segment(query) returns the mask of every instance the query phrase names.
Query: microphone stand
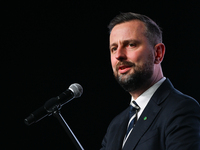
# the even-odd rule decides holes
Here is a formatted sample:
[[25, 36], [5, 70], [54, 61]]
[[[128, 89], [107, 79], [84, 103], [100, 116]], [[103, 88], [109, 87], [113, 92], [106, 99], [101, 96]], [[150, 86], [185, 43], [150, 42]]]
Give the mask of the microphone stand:
[[53, 109], [51, 110], [54, 117], [56, 117], [66, 132], [70, 138], [77, 149], [78, 150], [84, 150], [84, 149], [74, 134], [67, 123], [66, 122], [64, 118], [62, 116], [60, 112], [60, 108], [56, 107], [53, 107], [55, 108], [51, 108]]

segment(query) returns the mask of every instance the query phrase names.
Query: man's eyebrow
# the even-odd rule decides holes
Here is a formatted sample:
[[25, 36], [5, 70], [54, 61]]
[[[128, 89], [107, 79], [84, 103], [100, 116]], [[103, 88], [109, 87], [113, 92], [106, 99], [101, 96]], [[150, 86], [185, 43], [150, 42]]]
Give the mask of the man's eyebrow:
[[117, 43], [113, 43], [109, 46], [110, 50], [112, 46], [117, 46]]
[[[120, 43], [125, 44], [133, 42], [136, 43], [140, 42], [134, 39], [126, 39], [128, 40], [124, 40]], [[118, 44], [114, 42], [115, 43], [113, 43], [108, 47], [111, 48], [113, 46], [117, 46]]]
[[125, 40], [124, 39], [123, 44], [126, 43], [131, 43], [132, 42], [136, 43], [140, 42], [134, 39], [127, 39], [129, 40]]

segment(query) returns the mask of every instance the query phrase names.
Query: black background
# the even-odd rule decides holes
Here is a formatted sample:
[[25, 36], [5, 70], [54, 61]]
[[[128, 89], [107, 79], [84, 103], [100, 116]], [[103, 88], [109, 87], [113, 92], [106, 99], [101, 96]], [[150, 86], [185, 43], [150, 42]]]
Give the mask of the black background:
[[111, 120], [115, 116], [128, 106], [131, 96], [127, 93], [118, 85], [113, 77], [108, 46], [109, 44], [109, 37], [107, 26], [110, 20], [120, 12], [127, 12], [129, 11], [144, 14], [156, 21], [163, 28], [163, 41], [166, 46], [166, 54], [162, 66], [164, 75], [170, 79], [176, 88], [200, 101], [199, 90], [199, 82], [200, 70], [199, 72], [200, 23], [199, 19], [200, 13], [199, 1], [140, 1], [128, 0], [126, 1], [67, 1], [63, 2], [55, 1], [37, 2], [33, 1], [23, 2], [8, 2], [1, 5], [1, 36], [2, 70], [1, 113], [1, 135], [3, 147], [1, 149], [70, 149], [75, 149], [71, 141], [55, 117], [48, 117], [35, 124], [30, 126], [26, 126], [23, 121], [31, 112], [43, 105], [45, 101], [59, 94], [69, 87], [73, 83], [78, 83], [82, 85], [84, 90], [83, 95], [79, 98], [72, 101], [63, 107], [61, 111], [63, 116], [79, 140], [83, 147], [87, 150], [94, 150], [100, 148], [102, 139]]

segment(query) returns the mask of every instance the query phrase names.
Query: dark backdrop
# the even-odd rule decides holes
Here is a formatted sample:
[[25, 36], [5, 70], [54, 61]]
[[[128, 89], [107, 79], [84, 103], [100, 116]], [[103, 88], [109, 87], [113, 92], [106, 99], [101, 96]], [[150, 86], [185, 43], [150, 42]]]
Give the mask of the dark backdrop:
[[128, 106], [131, 97], [114, 80], [110, 63], [110, 59], [108, 45], [109, 36], [107, 26], [110, 20], [120, 12], [126, 12], [130, 11], [147, 15], [158, 23], [163, 28], [163, 37], [166, 48], [166, 54], [162, 64], [164, 75], [170, 79], [176, 88], [200, 101], [199, 90], [199, 71], [200, 23], [199, 19], [200, 13], [198, 1], [172, 1], [141, 1], [127, 0], [129, 1], [116, 2], [102, 1], [40, 2], [31, 1], [25, 2], [8, 2], [0, 6], [2, 11], [1, 16], [1, 30], [2, 36], [1, 40], [2, 64], [2, 75], [1, 118], [1, 130], [3, 149], [75, 149], [71, 141], [55, 117], [48, 117], [35, 124], [30, 126], [26, 126], [23, 121], [31, 112], [43, 105], [45, 101], [59, 94], [69, 87], [69, 85], [76, 82], [82, 85], [84, 90], [83, 95], [79, 98], [72, 101], [63, 107], [61, 111], [63, 116], [83, 146], [87, 150], [94, 150], [100, 148], [102, 139], [111, 120], [115, 116]]

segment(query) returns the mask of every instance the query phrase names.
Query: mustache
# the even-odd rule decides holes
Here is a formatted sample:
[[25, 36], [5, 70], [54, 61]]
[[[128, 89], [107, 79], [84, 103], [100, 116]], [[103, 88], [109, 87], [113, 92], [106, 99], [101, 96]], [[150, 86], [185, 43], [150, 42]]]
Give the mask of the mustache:
[[123, 65], [126, 66], [135, 66], [135, 63], [134, 63], [127, 61], [121, 61], [123, 62], [118, 62], [116, 66], [116, 70], [119, 70], [119, 66]]

